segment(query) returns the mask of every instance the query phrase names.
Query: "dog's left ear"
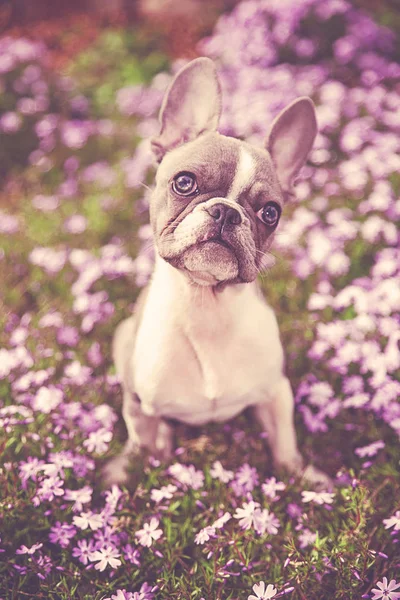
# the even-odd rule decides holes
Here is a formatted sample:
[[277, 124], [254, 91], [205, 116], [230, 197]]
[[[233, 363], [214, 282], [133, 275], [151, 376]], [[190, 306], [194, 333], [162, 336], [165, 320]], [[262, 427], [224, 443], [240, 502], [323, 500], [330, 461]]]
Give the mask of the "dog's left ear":
[[270, 154], [277, 171], [278, 180], [284, 192], [291, 192], [292, 185], [295, 178], [304, 164], [312, 147], [318, 130], [314, 105], [311, 99], [307, 97], [302, 97], [295, 100], [280, 113], [273, 122], [266, 140], [266, 147]]
[[160, 113], [161, 130], [159, 136], [153, 139], [151, 143], [153, 152], [158, 161], [162, 160], [163, 156], [170, 150], [184, 143], [192, 140], [207, 131], [213, 131], [217, 130], [221, 109], [221, 94], [219, 81], [213, 61], [202, 56], [192, 61], [179, 71], [169, 88], [164, 99]]

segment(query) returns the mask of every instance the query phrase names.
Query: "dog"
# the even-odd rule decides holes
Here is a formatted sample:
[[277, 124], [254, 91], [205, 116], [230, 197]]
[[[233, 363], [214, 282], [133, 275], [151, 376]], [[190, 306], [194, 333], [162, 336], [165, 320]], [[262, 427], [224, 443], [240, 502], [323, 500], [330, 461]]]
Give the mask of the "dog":
[[313, 145], [317, 130], [314, 105], [308, 97], [298, 98], [279, 114], [271, 125], [264, 148], [258, 148], [238, 139], [219, 134], [217, 130], [221, 109], [221, 89], [213, 60], [202, 57], [194, 60], [179, 71], [166, 93], [160, 112], [161, 133], [152, 141], [152, 149], [159, 164], [156, 176], [156, 185], [150, 201], [150, 218], [155, 242], [155, 265], [151, 280], [138, 299], [134, 313], [117, 327], [113, 343], [113, 356], [123, 390], [123, 415], [129, 436], [122, 453], [105, 466], [104, 476], [107, 483], [127, 482], [130, 458], [141, 448], [166, 458], [172, 453], [172, 419], [195, 426], [231, 419], [250, 406], [267, 434], [275, 465], [305, 478], [320, 487], [330, 487], [329, 477], [312, 466], [305, 467], [297, 445], [293, 420], [294, 404], [291, 386], [284, 372], [284, 356], [275, 314], [262, 297], [256, 278], [266, 266], [271, 245], [284, 207], [293, 192], [292, 185]]

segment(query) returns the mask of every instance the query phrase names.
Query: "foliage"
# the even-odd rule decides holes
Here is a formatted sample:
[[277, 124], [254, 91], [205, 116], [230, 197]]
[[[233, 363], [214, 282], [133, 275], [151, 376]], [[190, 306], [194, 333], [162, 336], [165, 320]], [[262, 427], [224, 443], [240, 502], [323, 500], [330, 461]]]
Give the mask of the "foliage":
[[[280, 2], [249, 0], [221, 18], [211, 39], [202, 42], [202, 51], [216, 57], [225, 93], [223, 131], [262, 143], [270, 117], [297, 95], [310, 94], [316, 102], [321, 133], [296, 194], [301, 203], [288, 207], [275, 242], [276, 263], [261, 283], [279, 318], [290, 377], [297, 391], [297, 425], [302, 454], [337, 479], [333, 493], [316, 493], [284, 473], [273, 473], [263, 433], [244, 416], [222, 426], [209, 425], [199, 434], [181, 425], [177, 433], [178, 447], [172, 464], [141, 456], [133, 465], [130, 489], [100, 490], [100, 466], [120, 449], [125, 436], [119, 416], [121, 397], [110, 356], [111, 335], [151, 273], [152, 257], [147, 220], [147, 186], [152, 180], [152, 160], [146, 139], [157, 130], [156, 114], [170, 73], [154, 74], [166, 64], [160, 55], [146, 62], [135, 34], [108, 34], [94, 49], [80, 58], [73, 69], [74, 89], [46, 71], [46, 50], [23, 40], [3, 42], [1, 111], [2, 167], [8, 174], [0, 195], [0, 279], [3, 285], [0, 300], [0, 537], [0, 596], [5, 598], [114, 599], [186, 598], [228, 600], [275, 596], [328, 599], [397, 598], [393, 585], [385, 581], [399, 574], [400, 488], [399, 474], [400, 392], [399, 190], [400, 98], [395, 37], [343, 0]], [[19, 102], [27, 91], [14, 86], [29, 72], [48, 102], [28, 116]], [[71, 106], [78, 96], [79, 114]], [[386, 597], [376, 588], [383, 581]], [[32, 92], [36, 109], [39, 92]], [[116, 110], [109, 104], [115, 93]]]

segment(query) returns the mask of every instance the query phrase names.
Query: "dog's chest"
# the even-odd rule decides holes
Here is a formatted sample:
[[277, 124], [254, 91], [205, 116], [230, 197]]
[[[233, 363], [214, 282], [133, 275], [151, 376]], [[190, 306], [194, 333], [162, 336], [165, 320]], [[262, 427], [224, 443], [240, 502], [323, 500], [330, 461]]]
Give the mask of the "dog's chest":
[[184, 305], [178, 312], [165, 296], [162, 302], [154, 295], [149, 300], [138, 335], [133, 361], [135, 388], [141, 400], [144, 414], [173, 418], [195, 425], [211, 421], [221, 421], [234, 417], [247, 406], [258, 402], [266, 395], [274, 377], [279, 378], [282, 367], [282, 352], [275, 317], [271, 310], [254, 295], [250, 295], [240, 303], [237, 297], [232, 297], [232, 304], [209, 298]]

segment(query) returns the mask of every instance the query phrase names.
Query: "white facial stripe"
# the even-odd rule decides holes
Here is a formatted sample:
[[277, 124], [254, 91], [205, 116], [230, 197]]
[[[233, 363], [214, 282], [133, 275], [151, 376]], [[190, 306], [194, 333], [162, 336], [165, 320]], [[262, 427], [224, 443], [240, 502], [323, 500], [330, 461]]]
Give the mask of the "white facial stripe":
[[236, 168], [235, 175], [228, 193], [226, 197], [236, 201], [241, 193], [249, 183], [255, 175], [255, 161], [248, 151], [241, 147], [238, 163]]

